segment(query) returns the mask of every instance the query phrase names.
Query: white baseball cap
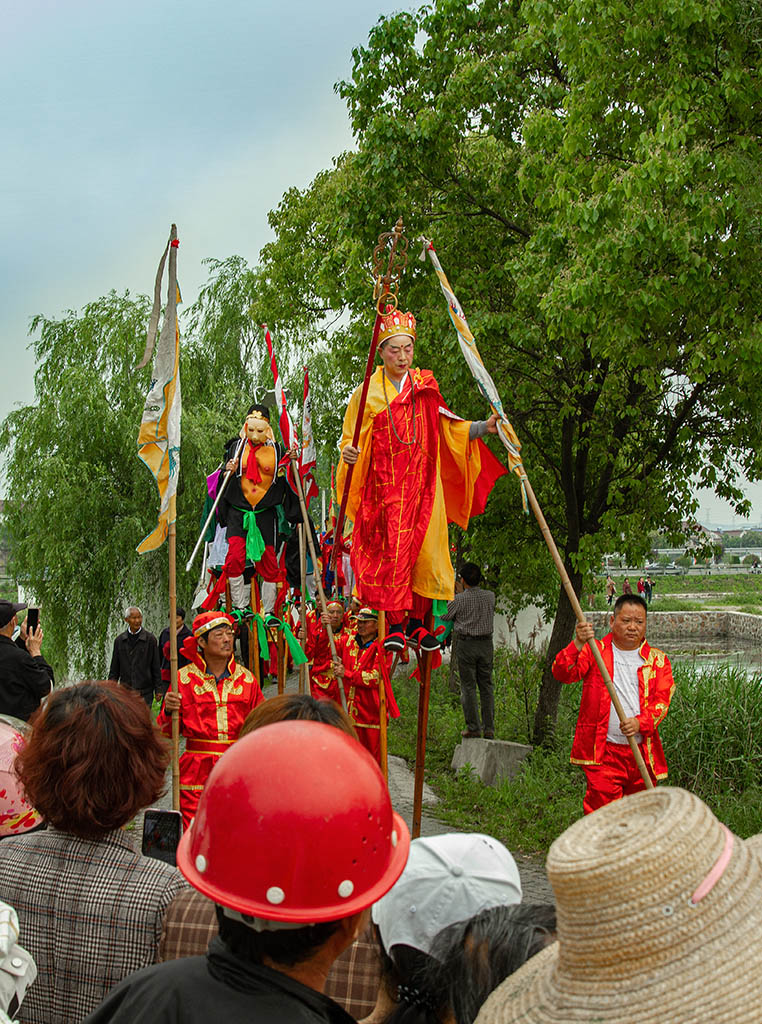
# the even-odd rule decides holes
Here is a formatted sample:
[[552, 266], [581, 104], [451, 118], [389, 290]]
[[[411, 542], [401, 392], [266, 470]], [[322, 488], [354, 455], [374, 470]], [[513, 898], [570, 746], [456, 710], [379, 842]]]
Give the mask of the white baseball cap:
[[479, 833], [453, 833], [416, 839], [411, 842], [409, 857], [403, 873], [388, 893], [372, 907], [372, 920], [378, 926], [383, 944], [388, 953], [396, 944], [404, 944], [428, 954], [435, 936], [450, 924], [469, 919], [483, 910], [497, 906], [520, 903], [522, 894], [519, 872], [511, 853], [496, 839]]

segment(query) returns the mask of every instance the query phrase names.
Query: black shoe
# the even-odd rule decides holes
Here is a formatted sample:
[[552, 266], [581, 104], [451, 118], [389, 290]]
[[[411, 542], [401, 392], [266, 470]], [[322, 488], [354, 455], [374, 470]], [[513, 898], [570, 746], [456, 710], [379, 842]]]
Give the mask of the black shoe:
[[425, 653], [431, 653], [440, 649], [439, 641], [430, 633], [422, 628], [418, 628], [407, 640], [413, 648]]
[[474, 732], [467, 729], [463, 730], [461, 734], [462, 738], [482, 738], [480, 732]]
[[485, 730], [483, 733], [483, 737], [484, 739], [493, 740], [494, 738], [494, 731], [489, 730]]
[[384, 650], [398, 653], [404, 650], [406, 641], [404, 635], [400, 632], [394, 632], [387, 635], [383, 641]]

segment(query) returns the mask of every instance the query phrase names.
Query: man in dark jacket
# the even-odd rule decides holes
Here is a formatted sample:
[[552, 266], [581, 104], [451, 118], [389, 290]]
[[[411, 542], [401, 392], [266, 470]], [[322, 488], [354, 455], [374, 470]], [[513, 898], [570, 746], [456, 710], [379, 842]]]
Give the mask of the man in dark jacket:
[[152, 705], [154, 692], [160, 693], [162, 689], [159, 650], [156, 637], [142, 627], [143, 618], [141, 610], [135, 606], [127, 608], [124, 619], [128, 628], [115, 639], [108, 680], [120, 683], [139, 692], [148, 706]]
[[312, 721], [280, 721], [257, 729], [236, 742], [218, 761], [201, 796], [198, 812], [177, 850], [178, 868], [195, 888], [217, 904], [219, 935], [212, 939], [205, 957], [188, 957], [143, 969], [118, 984], [84, 1024], [204, 1024], [217, 1020], [232, 1024], [351, 1024], [352, 1018], [324, 993], [328, 971], [335, 960], [369, 924], [369, 906], [390, 889], [403, 870], [409, 850], [409, 833], [403, 820], [392, 809], [388, 790], [375, 760], [349, 735], [335, 727]]
[[[170, 647], [169, 643], [170, 635], [169, 627], [165, 627], [160, 634], [159, 641], [161, 680], [161, 688], [156, 694], [157, 699], [162, 702], [170, 685], [171, 678], [170, 667]], [[177, 606], [175, 621], [177, 637], [178, 663], [178, 669], [182, 668], [189, 663], [188, 659], [179, 653], [186, 639], [192, 637], [192, 632], [185, 622], [185, 609]]]
[[35, 631], [29, 634], [24, 626], [16, 643], [11, 637], [17, 625], [17, 612], [27, 608], [26, 604], [1, 600], [0, 605], [0, 713], [26, 721], [40, 705], [42, 699], [50, 693], [54, 683], [53, 669], [40, 654], [43, 632], [38, 622]]

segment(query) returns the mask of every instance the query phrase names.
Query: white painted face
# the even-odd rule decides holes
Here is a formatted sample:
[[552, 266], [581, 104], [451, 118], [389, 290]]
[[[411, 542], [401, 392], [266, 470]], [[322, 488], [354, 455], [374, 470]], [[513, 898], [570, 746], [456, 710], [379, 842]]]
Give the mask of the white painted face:
[[269, 424], [265, 418], [255, 412], [254, 414], [248, 416], [246, 420], [246, 430], [247, 436], [253, 444], [260, 444], [265, 443], [268, 438]]
[[414, 353], [414, 340], [407, 335], [394, 335], [388, 339], [380, 350], [380, 355], [387, 375], [394, 380], [400, 380], [413, 365]]

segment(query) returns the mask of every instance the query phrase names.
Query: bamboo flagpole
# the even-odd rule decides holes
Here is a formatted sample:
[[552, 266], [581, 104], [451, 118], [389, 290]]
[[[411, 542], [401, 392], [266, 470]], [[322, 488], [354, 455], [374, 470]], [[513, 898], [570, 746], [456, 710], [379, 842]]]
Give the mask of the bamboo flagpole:
[[[422, 813], [422, 805], [430, 693], [434, 652], [428, 651], [418, 657], [420, 681], [418, 711], [416, 753], [412, 826], [411, 837], [416, 838], [420, 836]], [[434, 622], [433, 611], [428, 611], [424, 628], [433, 634]]]
[[[507, 451], [509, 467], [519, 477], [524, 503], [531, 508], [550, 553], [578, 623], [583, 624], [587, 622], [556, 545], [530, 483], [521, 459], [519, 440], [505, 413], [493, 379], [484, 365], [462, 309], [443, 270], [433, 245], [428, 239], [422, 238], [424, 247], [420, 257], [424, 262], [427, 251], [437, 275], [443, 293], [447, 301], [450, 316], [458, 336], [461, 350], [482, 394], [488, 401], [492, 410], [498, 417], [498, 435]], [[588, 643], [621, 724], [627, 717], [604, 662], [597, 642], [593, 636]], [[628, 736], [628, 742], [646, 788], [654, 788], [634, 736]]]
[[[178, 666], [176, 619], [176, 495], [179, 473], [181, 404], [179, 329], [177, 319], [177, 305], [180, 299], [177, 283], [177, 250], [179, 244], [176, 225], [172, 223], [170, 236], [160, 261], [155, 283], [154, 300], [144, 354], [139, 367], [147, 365], [156, 349], [152, 385], [147, 396], [138, 437], [138, 456], [148, 466], [156, 481], [161, 501], [156, 528], [137, 547], [140, 554], [157, 549], [168, 538], [169, 578], [169, 612], [170, 684], [173, 694], [178, 692], [177, 672]], [[174, 809], [179, 810], [179, 714], [175, 710], [172, 714], [172, 795]], [[156, 342], [161, 303], [161, 287], [167, 253], [169, 257], [167, 303], [161, 332]]]

